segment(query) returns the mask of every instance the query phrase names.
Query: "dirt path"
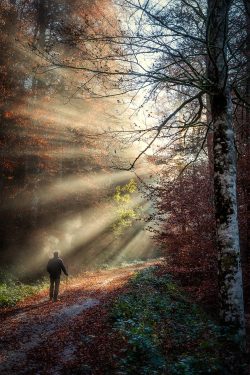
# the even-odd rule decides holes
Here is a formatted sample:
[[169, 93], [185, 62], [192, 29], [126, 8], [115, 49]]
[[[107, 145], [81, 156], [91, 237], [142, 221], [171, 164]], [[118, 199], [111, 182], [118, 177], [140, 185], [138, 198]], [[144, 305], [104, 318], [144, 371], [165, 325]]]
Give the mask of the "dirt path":
[[102, 369], [101, 363], [110, 361], [109, 347], [112, 340], [108, 325], [108, 318], [105, 314], [109, 303], [125, 287], [128, 280], [138, 269], [146, 267], [148, 263], [143, 265], [118, 269], [99, 271], [93, 273], [89, 272], [78, 278], [72, 279], [67, 286], [65, 282], [61, 287], [61, 300], [56, 303], [49, 302], [45, 291], [18, 304], [15, 308], [1, 309], [0, 354], [0, 373], [5, 375], [12, 374], [51, 374], [55, 375], [66, 374], [109, 374], [108, 370]]

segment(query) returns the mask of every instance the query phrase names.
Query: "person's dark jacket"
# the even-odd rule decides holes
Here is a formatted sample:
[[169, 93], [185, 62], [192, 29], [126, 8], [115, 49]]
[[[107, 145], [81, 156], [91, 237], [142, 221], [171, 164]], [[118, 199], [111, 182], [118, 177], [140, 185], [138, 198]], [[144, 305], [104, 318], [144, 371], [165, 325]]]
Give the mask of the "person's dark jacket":
[[60, 277], [61, 271], [65, 272], [63, 273], [68, 276], [68, 274], [64, 265], [62, 259], [58, 258], [52, 258], [54, 259], [50, 259], [47, 265], [47, 271], [49, 272], [50, 276], [50, 277], [55, 278], [55, 279]]

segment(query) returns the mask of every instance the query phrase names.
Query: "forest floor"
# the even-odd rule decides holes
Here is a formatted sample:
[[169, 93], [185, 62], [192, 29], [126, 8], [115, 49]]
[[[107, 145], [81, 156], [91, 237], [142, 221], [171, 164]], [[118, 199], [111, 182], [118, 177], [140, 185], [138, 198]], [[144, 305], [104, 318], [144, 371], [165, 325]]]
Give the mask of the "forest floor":
[[[0, 373], [6, 375], [30, 375], [70, 375], [151, 374], [167, 373], [172, 374], [222, 374], [220, 355], [225, 352], [226, 342], [221, 341], [217, 323], [211, 320], [168, 275], [164, 275], [161, 261], [153, 261], [114, 269], [90, 271], [61, 283], [59, 301], [55, 303], [48, 301], [48, 288], [19, 302], [13, 307], [0, 308]], [[159, 370], [168, 368], [169, 365], [167, 372]], [[124, 368], [130, 370], [124, 373]], [[164, 362], [168, 357], [168, 363]]]
[[[1, 317], [0, 322], [1, 326], [0, 337], [0, 373], [5, 375], [12, 374], [72, 374], [72, 365], [76, 368], [81, 359], [81, 374], [87, 374], [98, 373], [98, 370], [90, 369], [89, 363], [100, 368], [100, 363], [110, 361], [106, 357], [116, 352], [118, 343], [111, 333], [106, 312], [109, 306], [119, 293], [124, 288], [131, 277], [139, 270], [156, 263], [146, 262], [146, 263], [120, 268], [84, 273], [81, 277], [76, 277], [60, 283], [60, 300], [55, 303], [48, 301], [48, 290], [44, 290], [39, 293], [20, 302], [14, 307], [0, 308]], [[86, 358], [86, 367], [82, 362], [82, 357]]]

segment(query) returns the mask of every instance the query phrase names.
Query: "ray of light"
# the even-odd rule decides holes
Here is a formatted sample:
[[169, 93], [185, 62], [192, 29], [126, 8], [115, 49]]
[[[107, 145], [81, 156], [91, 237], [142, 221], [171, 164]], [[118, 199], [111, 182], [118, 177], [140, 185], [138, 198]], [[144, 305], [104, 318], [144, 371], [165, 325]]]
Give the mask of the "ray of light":
[[[28, 269], [33, 269], [35, 264], [39, 265], [44, 263], [47, 258], [54, 250], [58, 250], [65, 256], [73, 251], [77, 248], [81, 248], [83, 252], [86, 245], [91, 242], [98, 248], [103, 247], [98, 241], [99, 235], [109, 229], [118, 219], [117, 212], [110, 203], [100, 205], [100, 207], [92, 207], [77, 214], [74, 213], [65, 219], [58, 221], [46, 228], [47, 235], [44, 239], [42, 244], [40, 244], [41, 248], [38, 255], [26, 261], [25, 268]], [[131, 207], [143, 206], [145, 202], [142, 197], [138, 196], [131, 204]], [[124, 251], [124, 255], [129, 251], [129, 247], [127, 246]], [[35, 234], [34, 236], [34, 243], [36, 243]]]
[[[112, 186], [115, 185], [121, 184], [128, 181], [133, 175], [133, 173], [128, 171], [119, 171], [111, 173], [107, 172], [92, 173], [88, 173], [84, 176], [73, 175], [66, 177], [57, 179], [50, 184], [41, 188], [36, 191], [36, 196], [39, 202], [39, 205], [45, 205], [56, 201], [54, 200], [66, 199], [71, 195], [76, 193], [95, 194], [98, 189], [106, 190]], [[30, 192], [24, 192], [17, 201], [6, 202], [3, 206], [6, 209], [16, 208], [20, 209], [30, 206], [31, 196]], [[144, 174], [146, 174], [146, 170], [144, 170]]]

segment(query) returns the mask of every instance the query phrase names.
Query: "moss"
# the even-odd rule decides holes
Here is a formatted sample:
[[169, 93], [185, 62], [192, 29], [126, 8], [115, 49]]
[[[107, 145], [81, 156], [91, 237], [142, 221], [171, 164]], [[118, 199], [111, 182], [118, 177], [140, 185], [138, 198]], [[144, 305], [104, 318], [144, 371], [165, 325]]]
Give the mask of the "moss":
[[238, 256], [237, 256], [234, 254], [226, 254], [221, 257], [221, 267], [222, 271], [228, 271], [226, 270], [236, 269], [238, 266], [238, 260], [239, 262]]

